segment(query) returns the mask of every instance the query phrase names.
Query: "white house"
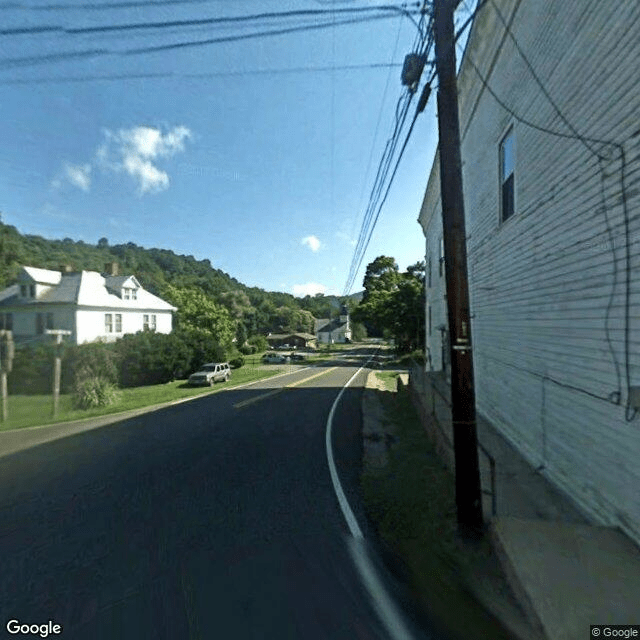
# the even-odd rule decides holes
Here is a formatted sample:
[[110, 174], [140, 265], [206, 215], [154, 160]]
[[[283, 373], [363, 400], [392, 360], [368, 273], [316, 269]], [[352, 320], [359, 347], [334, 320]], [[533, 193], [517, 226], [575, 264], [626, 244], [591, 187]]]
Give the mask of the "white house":
[[[640, 54], [640, 3], [605, 0], [587, 4], [557, 0], [491, 0], [478, 12], [462, 60], [458, 82], [475, 381], [478, 411], [599, 523], [619, 527], [640, 543], [640, 279], [640, 84], [637, 77]], [[439, 157], [435, 157], [419, 219], [426, 238], [427, 286], [426, 331], [428, 371], [440, 371], [448, 366], [448, 325], [444, 281]]]
[[333, 320], [327, 319], [321, 319], [316, 321], [316, 332], [318, 344], [322, 344], [345, 343], [351, 341], [351, 330], [348, 308], [344, 304], [340, 310], [340, 314], [338, 318]]
[[0, 328], [11, 329], [17, 342], [46, 336], [47, 330], [58, 329], [71, 331], [70, 341], [77, 344], [100, 340], [113, 341], [124, 335], [148, 329], [163, 333], [170, 333], [172, 329], [172, 314], [176, 308], [144, 289], [133, 275], [119, 276], [115, 264], [108, 264], [104, 274], [90, 271], [72, 272], [65, 268], [57, 271], [24, 266], [19, 273], [17, 283], [0, 292]]

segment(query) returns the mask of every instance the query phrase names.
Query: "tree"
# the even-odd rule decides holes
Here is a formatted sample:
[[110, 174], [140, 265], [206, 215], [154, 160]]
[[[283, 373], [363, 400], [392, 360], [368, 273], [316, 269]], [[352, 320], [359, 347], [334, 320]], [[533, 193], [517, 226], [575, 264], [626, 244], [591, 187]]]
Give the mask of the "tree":
[[196, 330], [206, 332], [220, 345], [226, 349], [230, 348], [235, 332], [234, 324], [227, 309], [197, 289], [189, 288], [180, 288], [168, 285], [164, 289], [163, 296], [178, 308], [175, 315], [176, 327], [190, 331]]
[[400, 273], [394, 259], [386, 256], [380, 256], [368, 265], [364, 281], [365, 291], [361, 302], [354, 310], [352, 316], [354, 321], [363, 323], [371, 335], [388, 335], [393, 337], [400, 352], [406, 352], [424, 347], [424, 323], [425, 307], [424, 262], [419, 262], [409, 267], [406, 272]]

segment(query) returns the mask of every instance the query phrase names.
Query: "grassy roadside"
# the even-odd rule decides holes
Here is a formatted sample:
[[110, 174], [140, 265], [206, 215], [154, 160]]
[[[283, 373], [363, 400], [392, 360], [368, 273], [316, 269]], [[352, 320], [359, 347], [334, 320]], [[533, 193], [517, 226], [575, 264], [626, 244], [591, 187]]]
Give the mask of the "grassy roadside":
[[364, 466], [362, 480], [363, 492], [367, 514], [382, 539], [403, 568], [420, 607], [451, 639], [484, 638], [495, 640], [511, 640], [511, 636], [496, 619], [479, 604], [467, 586], [471, 572], [493, 566], [486, 561], [492, 554], [487, 540], [473, 546], [462, 543], [456, 535], [454, 477], [443, 464], [433, 448], [406, 392], [395, 393], [397, 372], [376, 372], [380, 385], [386, 388], [375, 392], [383, 405], [386, 420], [394, 424], [395, 442], [390, 449], [387, 464], [383, 467]]
[[52, 395], [12, 395], [8, 397], [9, 419], [5, 422], [0, 422], [0, 431], [4, 431], [22, 428], [83, 419], [112, 414], [159, 404], [219, 391], [273, 376], [284, 371], [284, 367], [264, 368], [245, 367], [232, 371], [232, 380], [228, 383], [217, 384], [213, 389], [206, 387], [187, 387], [184, 380], [178, 380], [163, 384], [119, 390], [119, 400], [112, 405], [88, 410], [73, 409], [71, 395], [65, 394], [60, 396], [58, 416], [54, 421], [52, 415]]

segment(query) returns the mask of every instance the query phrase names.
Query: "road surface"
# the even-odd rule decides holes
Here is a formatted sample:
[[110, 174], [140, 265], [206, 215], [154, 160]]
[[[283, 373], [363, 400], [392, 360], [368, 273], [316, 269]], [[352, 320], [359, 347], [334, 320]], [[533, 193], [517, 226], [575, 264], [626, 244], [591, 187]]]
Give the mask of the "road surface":
[[[0, 627], [6, 637], [26, 637], [7, 632], [7, 621], [18, 620], [12, 626], [48, 624], [49, 637], [89, 639], [203, 639], [286, 638], [363, 640], [390, 638], [394, 635], [354, 562], [349, 547], [350, 534], [329, 473], [325, 445], [326, 418], [339, 392], [363, 362], [348, 357], [314, 368], [305, 368], [237, 390], [232, 389], [4, 457], [0, 472]], [[332, 446], [340, 482], [363, 532], [368, 535], [358, 496], [361, 450], [360, 397], [365, 371], [359, 373], [341, 398], [334, 417]], [[410, 637], [428, 637], [414, 628]]]

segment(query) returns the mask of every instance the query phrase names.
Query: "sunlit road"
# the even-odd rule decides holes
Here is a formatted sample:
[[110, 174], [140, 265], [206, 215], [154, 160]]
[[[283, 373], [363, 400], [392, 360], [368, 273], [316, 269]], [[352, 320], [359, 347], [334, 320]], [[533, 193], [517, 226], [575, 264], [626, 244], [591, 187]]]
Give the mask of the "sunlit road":
[[[368, 639], [390, 637], [375, 610], [345, 544], [348, 532], [331, 483], [325, 451], [325, 430], [328, 412], [340, 389], [358, 368], [349, 359], [322, 367], [307, 369], [234, 391], [226, 391], [6, 457], [0, 461], [0, 630], [9, 638], [5, 623], [13, 618], [23, 624], [59, 623], [62, 633], [50, 637], [92, 639], [269, 638]], [[335, 419], [334, 450], [340, 478], [361, 522], [356, 492], [361, 459], [360, 416], [361, 373], [342, 397]]]

